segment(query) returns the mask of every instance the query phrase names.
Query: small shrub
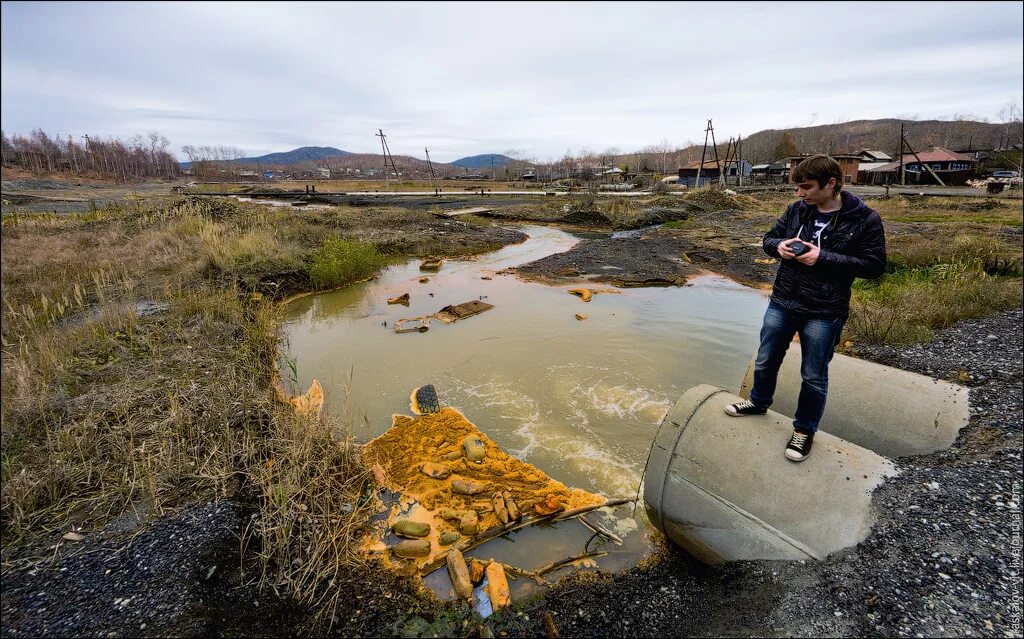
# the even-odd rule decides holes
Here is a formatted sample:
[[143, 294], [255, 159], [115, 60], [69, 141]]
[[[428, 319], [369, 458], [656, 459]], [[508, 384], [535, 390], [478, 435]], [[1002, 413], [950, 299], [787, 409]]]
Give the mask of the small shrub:
[[313, 254], [309, 271], [312, 284], [319, 289], [331, 288], [349, 284], [372, 275], [386, 264], [386, 258], [380, 254], [374, 244], [348, 239], [330, 239]]

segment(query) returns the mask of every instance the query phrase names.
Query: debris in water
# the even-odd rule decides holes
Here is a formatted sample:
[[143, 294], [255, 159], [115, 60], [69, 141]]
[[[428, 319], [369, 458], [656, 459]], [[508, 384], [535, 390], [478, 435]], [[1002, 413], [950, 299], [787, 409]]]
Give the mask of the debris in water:
[[470, 577], [473, 584], [479, 584], [483, 581], [485, 574], [486, 564], [480, 560], [472, 559], [469, 564]]
[[589, 289], [583, 288], [574, 288], [568, 290], [569, 293], [578, 296], [584, 302], [590, 302], [592, 298], [593, 293]]
[[440, 409], [440, 404], [435, 388], [431, 383], [423, 386], [416, 388], [411, 395], [410, 400], [410, 408], [412, 412], [418, 415], [423, 415], [429, 413], [437, 413]]
[[292, 396], [288, 394], [280, 383], [276, 386], [278, 400], [286, 403], [291, 404], [297, 414], [308, 416], [315, 418], [319, 416], [321, 411], [324, 400], [323, 390], [319, 382], [314, 377], [309, 388], [306, 393], [302, 395]]
[[492, 559], [486, 569], [486, 574], [488, 582], [487, 593], [490, 599], [493, 611], [496, 612], [508, 606], [511, 602], [510, 592], [509, 587], [502, 564]]
[[495, 513], [502, 525], [507, 525], [510, 519], [508, 511], [506, 507], [503, 495], [499, 492], [495, 492], [492, 498], [492, 503]]
[[507, 509], [510, 520], [515, 521], [519, 520], [521, 518], [522, 514], [518, 506], [509, 491], [503, 491], [502, 495]]
[[462, 535], [472, 536], [477, 534], [480, 532], [479, 517], [475, 511], [471, 511], [459, 519], [459, 530]]
[[438, 257], [428, 257], [422, 261], [419, 267], [421, 271], [439, 271], [443, 263], [443, 259]]
[[484, 492], [485, 488], [483, 484], [477, 483], [469, 480], [461, 479], [455, 479], [451, 485], [451, 490], [453, 493], [470, 496], [479, 494]]
[[[440, 407], [438, 411], [416, 416], [394, 415], [391, 429], [363, 446], [360, 453], [363, 464], [375, 469], [374, 476], [382, 486], [401, 497], [398, 502], [391, 502], [390, 513], [378, 532], [388, 531], [397, 520], [407, 519], [431, 525], [428, 537], [414, 541], [427, 543], [426, 555], [412, 555], [416, 569], [421, 570], [428, 565], [442, 565], [450, 548], [457, 548], [462, 552], [485, 536], [505, 527], [491, 504], [494, 493], [501, 493], [510, 526], [516, 521], [516, 510], [525, 524], [528, 514], [532, 519], [535, 504], [552, 502], [559, 510], [598, 505], [607, 502], [602, 496], [565, 486], [531, 465], [509, 455], [494, 443], [459, 411], [451, 407]], [[441, 460], [451, 474], [444, 478], [431, 476], [421, 470], [427, 462], [437, 463]], [[477, 447], [484, 453], [478, 464], [466, 457], [463, 445], [467, 438], [480, 443]], [[363, 544], [369, 555], [379, 546], [380, 535], [373, 535]], [[408, 571], [407, 561], [401, 566], [390, 563], [392, 554], [403, 556], [394, 550], [383, 557], [385, 564]], [[440, 543], [445, 533], [461, 535], [454, 545]], [[414, 546], [411, 551], [422, 552], [422, 546]], [[405, 545], [401, 552], [411, 552]]]
[[[420, 332], [426, 332], [429, 328], [429, 320], [431, 316], [427, 315], [413, 318], [405, 318], [397, 320], [394, 325], [394, 329], [395, 333]], [[421, 323], [417, 326], [411, 327], [405, 327], [404, 324], [408, 322], [413, 322], [418, 321]]]
[[405, 558], [421, 558], [429, 556], [431, 552], [431, 544], [429, 540], [423, 539], [408, 539], [400, 542], [392, 548], [393, 553], [397, 556]]
[[425, 462], [420, 465], [420, 471], [429, 477], [436, 479], [445, 479], [451, 475], [451, 471], [447, 467], [442, 464], [431, 462]]
[[451, 323], [468, 318], [494, 308], [491, 304], [477, 300], [474, 300], [456, 305], [451, 305], [444, 307], [432, 316], [446, 323]]
[[564, 506], [560, 503], [554, 494], [548, 494], [543, 501], [534, 505], [535, 512], [539, 515], [544, 516], [550, 515], [558, 512], [564, 509]]
[[418, 282], [422, 284], [428, 283], [430, 281], [429, 277], [422, 277], [420, 278], [419, 278]]
[[411, 538], [420, 538], [427, 537], [430, 533], [431, 528], [430, 524], [408, 520], [397, 520], [392, 527], [396, 535]]
[[573, 288], [568, 290], [568, 292], [580, 298], [584, 302], [590, 302], [594, 294], [621, 294], [621, 291], [611, 288], [602, 288], [598, 289], [590, 288]]
[[410, 302], [410, 294], [407, 292], [398, 296], [390, 298], [386, 301], [389, 305], [396, 304], [400, 304], [408, 306]]
[[486, 456], [486, 450], [482, 441], [479, 437], [471, 434], [464, 439], [462, 446], [466, 459], [476, 464], [481, 464]]
[[447, 570], [455, 591], [457, 595], [467, 600], [472, 600], [473, 589], [469, 571], [463, 555], [458, 549], [452, 549], [448, 552], [447, 561]]
[[588, 319], [588, 316], [584, 314], [580, 313], [576, 313], [575, 316], [576, 319], [582, 321]]

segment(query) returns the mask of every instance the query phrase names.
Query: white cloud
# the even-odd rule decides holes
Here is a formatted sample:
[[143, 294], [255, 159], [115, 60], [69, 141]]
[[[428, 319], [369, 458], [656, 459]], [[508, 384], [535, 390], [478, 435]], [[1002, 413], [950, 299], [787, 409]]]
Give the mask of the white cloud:
[[436, 160], [516, 148], [539, 158], [558, 157], [569, 147], [636, 149], [666, 139], [679, 144], [702, 137], [705, 120], [712, 116], [722, 136], [810, 123], [813, 112], [817, 123], [915, 113], [924, 118], [970, 112], [994, 120], [1003, 104], [1024, 92], [1024, 13], [1020, 3], [932, 4], [926, 13], [913, 3], [806, 4], [576, 3], [187, 3], [89, 4], [3, 3], [2, 8], [2, 120], [7, 133], [32, 130], [123, 136], [158, 129], [175, 144], [226, 144], [258, 154], [309, 144], [330, 145], [358, 152], [375, 152], [377, 128], [384, 128], [395, 153], [420, 155], [427, 145]]

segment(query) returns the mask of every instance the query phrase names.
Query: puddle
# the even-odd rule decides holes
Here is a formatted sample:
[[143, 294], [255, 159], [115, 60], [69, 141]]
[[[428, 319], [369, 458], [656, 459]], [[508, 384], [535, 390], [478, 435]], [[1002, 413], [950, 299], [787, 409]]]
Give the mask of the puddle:
[[[468, 261], [446, 260], [439, 273], [421, 273], [418, 260], [388, 268], [379, 279], [334, 292], [299, 299], [287, 306], [282, 352], [296, 360], [299, 386], [306, 389], [315, 376], [326, 390], [325, 410], [351, 415], [356, 438], [365, 442], [389, 429], [394, 413], [408, 414], [409, 389], [434, 383], [443, 405], [455, 406], [502, 448], [565, 484], [613, 498], [636, 497], [648, 450], [664, 414], [684, 391], [702, 382], [734, 389], [755, 349], [767, 299], [763, 293], [713, 275], [694, 279], [693, 286], [627, 289], [616, 295], [596, 295], [587, 304], [567, 292], [573, 285], [554, 287], [496, 274], [500, 270], [572, 248], [580, 238], [551, 226], [522, 226], [530, 240]], [[577, 521], [565, 521], [552, 528], [531, 527], [490, 542], [468, 553], [466, 557], [492, 558], [531, 570], [580, 553], [593, 533]], [[611, 513], [595, 512], [588, 516], [623, 539], [622, 547], [598, 538], [590, 544], [610, 553], [597, 561], [602, 569], [617, 570], [633, 565], [653, 549], [643, 507], [620, 506]], [[449, 325], [431, 320], [429, 332], [397, 334], [392, 329], [396, 320], [435, 313], [444, 306], [482, 299], [495, 308]], [[443, 569], [426, 580], [443, 596], [452, 596]], [[513, 600], [538, 586], [527, 578], [513, 581]], [[409, 306], [387, 304], [387, 299], [409, 292]]]

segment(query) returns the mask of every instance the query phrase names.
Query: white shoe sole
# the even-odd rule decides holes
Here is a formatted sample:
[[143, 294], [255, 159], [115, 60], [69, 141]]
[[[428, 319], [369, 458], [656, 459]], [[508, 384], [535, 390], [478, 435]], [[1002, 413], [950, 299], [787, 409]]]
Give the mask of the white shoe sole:
[[723, 412], [728, 415], [732, 417], [758, 416], [764, 415], [767, 413], [755, 413], [747, 414], [735, 412], [730, 411], [731, 404], [723, 407]]
[[785, 449], [785, 455], [788, 460], [799, 463], [805, 460], [809, 457], [809, 454], [804, 456], [798, 456], [798, 453], [796, 453], [790, 449]]

